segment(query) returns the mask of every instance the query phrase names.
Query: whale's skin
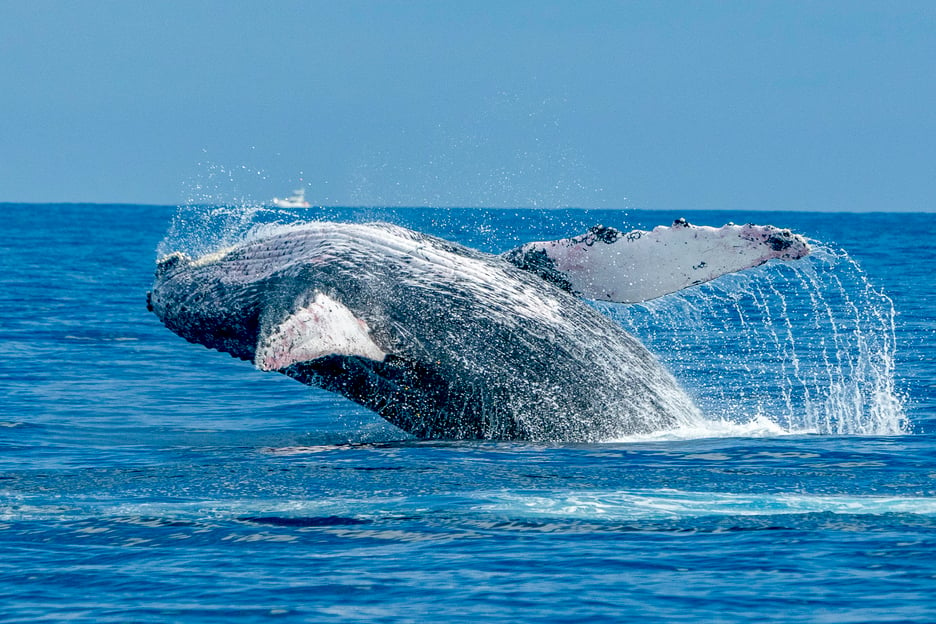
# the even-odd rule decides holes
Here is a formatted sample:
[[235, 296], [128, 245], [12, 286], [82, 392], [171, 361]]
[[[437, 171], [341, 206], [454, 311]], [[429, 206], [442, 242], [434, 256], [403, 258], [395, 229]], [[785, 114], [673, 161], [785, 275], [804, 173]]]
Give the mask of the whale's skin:
[[[196, 260], [177, 252], [161, 259], [148, 305], [170, 330], [190, 341], [248, 360], [265, 370], [276, 370], [300, 381], [344, 395], [418, 438], [475, 439], [518, 439], [538, 441], [598, 441], [671, 428], [700, 416], [694, 404], [673, 377], [635, 337], [573, 294], [506, 260], [395, 225], [320, 222], [284, 227]], [[337, 322], [342, 323], [339, 336], [320, 346], [324, 333], [314, 330], [311, 338], [293, 335], [306, 324]]]

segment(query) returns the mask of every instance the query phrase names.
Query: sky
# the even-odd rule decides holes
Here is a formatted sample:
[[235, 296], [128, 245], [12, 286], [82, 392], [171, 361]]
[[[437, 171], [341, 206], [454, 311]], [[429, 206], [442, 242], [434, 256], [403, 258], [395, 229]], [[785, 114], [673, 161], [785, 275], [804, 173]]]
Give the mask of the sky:
[[573, 207], [678, 210], [936, 211], [936, 2], [837, 0], [625, 2], [495, 0], [445, 1], [0, 0], [0, 202], [84, 202], [174, 205], [189, 202], [265, 201], [302, 185], [313, 204], [343, 206]]

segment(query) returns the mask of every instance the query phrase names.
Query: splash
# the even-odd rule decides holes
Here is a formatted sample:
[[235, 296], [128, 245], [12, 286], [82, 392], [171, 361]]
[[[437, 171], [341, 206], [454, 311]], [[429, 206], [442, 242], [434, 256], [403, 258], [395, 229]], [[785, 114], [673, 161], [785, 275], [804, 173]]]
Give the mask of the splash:
[[197, 257], [231, 246], [241, 241], [260, 224], [295, 221], [304, 211], [300, 209], [278, 209], [271, 206], [268, 201], [255, 199], [244, 188], [254, 186], [259, 182], [267, 183], [269, 176], [261, 169], [245, 165], [230, 167], [215, 163], [200, 163], [196, 174], [186, 182], [184, 190], [185, 201], [180, 204], [165, 236], [157, 248], [157, 258], [178, 251]]
[[[814, 252], [807, 260], [794, 263], [772, 263], [747, 272], [725, 276], [708, 284], [641, 305], [624, 306], [605, 304], [599, 306], [643, 340], [663, 360], [690, 391], [699, 407], [713, 422], [712, 429], [746, 435], [768, 430], [757, 423], [773, 422], [785, 432], [842, 435], [892, 435], [909, 433], [910, 427], [894, 378], [895, 344], [895, 313], [892, 301], [872, 284], [855, 260], [844, 251], [814, 244]], [[699, 437], [697, 432], [670, 432], [680, 437]]]
[[617, 438], [607, 441], [613, 443], [625, 443], [662, 442], [681, 441], [712, 438], [771, 438], [790, 435], [798, 432], [787, 430], [766, 416], [757, 415], [744, 422], [737, 422], [724, 417], [710, 418], [703, 417], [680, 425], [675, 428], [657, 431], [652, 433], [632, 435]]
[[[911, 432], [903, 404], [905, 399], [895, 386], [895, 310], [890, 298], [872, 284], [857, 262], [844, 251], [813, 242], [813, 255], [795, 263], [772, 263], [650, 302], [634, 305], [594, 304], [642, 340], [678, 378], [707, 417], [705, 421], [640, 439], [666, 440], [711, 437], [763, 437], [807, 433], [830, 435], [897, 435]], [[511, 221], [496, 217], [499, 227], [471, 240], [465, 224], [478, 217], [441, 210], [423, 210], [322, 208], [279, 210], [245, 198], [220, 205], [205, 203], [214, 191], [207, 188], [180, 208], [158, 252], [183, 251], [195, 257], [226, 247], [283, 224], [318, 220], [418, 222], [417, 229], [428, 229], [490, 251], [503, 247]], [[213, 172], [216, 185], [226, 185], [230, 173], [221, 168]], [[525, 224], [525, 228], [549, 227], [549, 219], [537, 214], [536, 224]]]

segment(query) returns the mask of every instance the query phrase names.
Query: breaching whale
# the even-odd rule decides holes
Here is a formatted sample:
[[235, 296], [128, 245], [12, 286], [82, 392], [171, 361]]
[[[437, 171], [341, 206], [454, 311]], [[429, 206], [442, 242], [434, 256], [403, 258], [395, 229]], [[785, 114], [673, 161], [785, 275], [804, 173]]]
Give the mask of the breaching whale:
[[170, 330], [192, 342], [253, 362], [258, 369], [283, 373], [302, 382], [342, 394], [418, 438], [519, 439], [538, 441], [597, 441], [677, 427], [699, 419], [698, 410], [673, 377], [638, 340], [581, 298], [628, 303], [644, 301], [775, 259], [792, 260], [810, 253], [805, 238], [771, 226], [698, 227], [679, 219], [671, 226], [627, 233], [598, 225], [577, 238], [530, 243], [498, 256], [394, 225], [317, 222], [280, 226], [250, 236], [233, 247], [197, 258], [176, 251], [159, 259], [148, 306]]

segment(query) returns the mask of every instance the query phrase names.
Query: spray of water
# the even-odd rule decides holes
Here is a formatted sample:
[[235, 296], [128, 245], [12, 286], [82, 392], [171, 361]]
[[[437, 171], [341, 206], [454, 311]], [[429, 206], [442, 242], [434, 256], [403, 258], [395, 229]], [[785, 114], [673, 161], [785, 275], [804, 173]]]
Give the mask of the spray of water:
[[[844, 251], [813, 242], [813, 255], [795, 263], [770, 263], [757, 269], [726, 276], [708, 284], [639, 305], [595, 304], [644, 341], [665, 363], [688, 390], [709, 421], [698, 431], [669, 432], [661, 435], [679, 438], [740, 435], [770, 436], [804, 432], [840, 435], [892, 435], [910, 432], [901, 394], [894, 384], [895, 312], [891, 300], [871, 283], [858, 264]], [[211, 166], [178, 212], [158, 251], [160, 256], [178, 250], [196, 257], [235, 244], [266, 226], [303, 220], [347, 220], [349, 211], [331, 207], [282, 211], [245, 197], [237, 201], [215, 202], [218, 194], [237, 197], [231, 186], [238, 176], [224, 168]], [[400, 220], [386, 213], [357, 209], [352, 220]], [[442, 229], [460, 230], [452, 222]], [[452, 218], [443, 211], [438, 218]]]
[[179, 207], [170, 225], [166, 235], [157, 248], [157, 257], [162, 257], [178, 250], [196, 257], [231, 246], [243, 240], [250, 231], [262, 223], [294, 221], [297, 217], [297, 209], [285, 210], [272, 207], [269, 202], [252, 197], [244, 188], [256, 185], [257, 181], [266, 181], [268, 176], [264, 171], [245, 165], [230, 167], [215, 163], [200, 163], [196, 174], [186, 182], [183, 189], [185, 200]]
[[804, 262], [769, 264], [749, 272], [725, 276], [711, 283], [644, 304], [628, 306], [606, 305], [600, 306], [646, 342], [660, 356], [694, 396], [696, 402], [708, 417], [728, 423], [776, 423], [783, 431], [851, 435], [895, 435], [909, 432], [910, 426], [894, 380], [895, 314], [892, 301], [872, 284], [857, 263], [844, 250], [836, 250], [814, 243], [815, 252]]

